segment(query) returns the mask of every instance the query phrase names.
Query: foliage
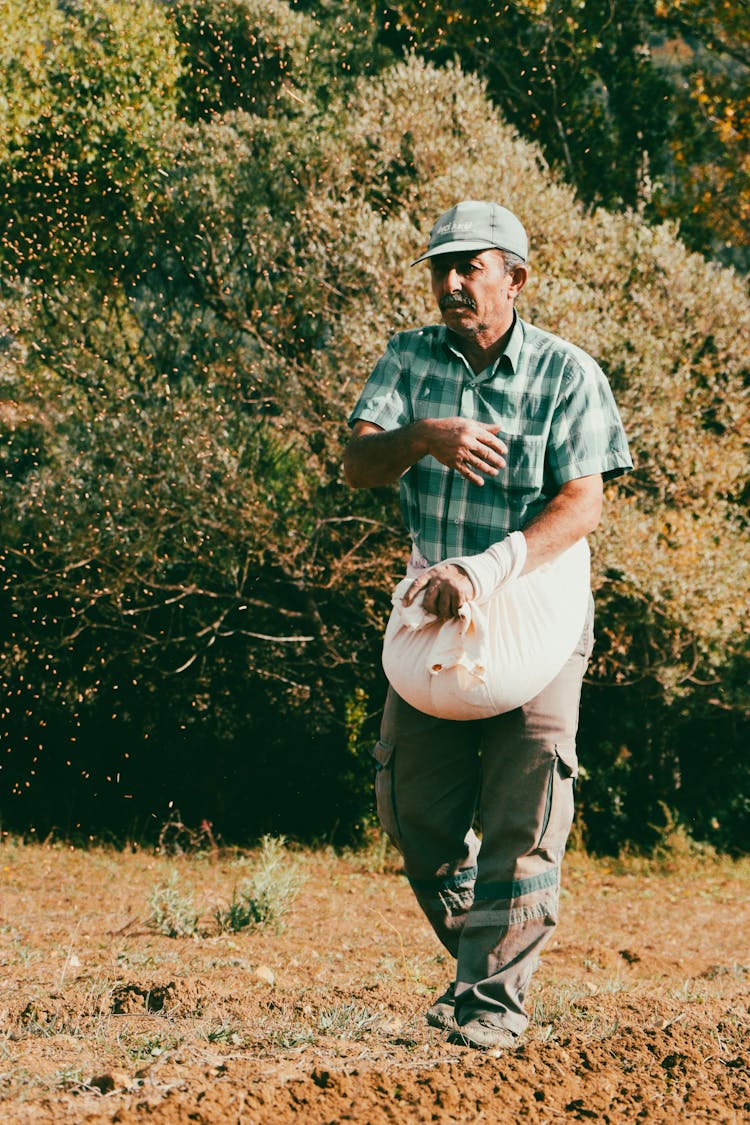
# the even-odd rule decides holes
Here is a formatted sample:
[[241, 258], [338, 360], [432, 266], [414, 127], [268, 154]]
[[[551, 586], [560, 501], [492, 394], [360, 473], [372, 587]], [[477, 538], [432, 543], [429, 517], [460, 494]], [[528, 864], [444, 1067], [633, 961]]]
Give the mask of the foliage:
[[149, 905], [151, 909], [149, 924], [156, 932], [172, 938], [196, 936], [198, 929], [198, 915], [195, 909], [192, 892], [181, 890], [177, 873], [173, 872], [167, 883], [152, 888], [149, 898]]
[[184, 69], [180, 83], [182, 115], [193, 121], [238, 108], [260, 116], [268, 115], [280, 101], [290, 108], [295, 101], [303, 104], [310, 78], [308, 49], [313, 30], [311, 22], [280, 0], [178, 0], [172, 6], [173, 25], [178, 39], [186, 50], [191, 65]]
[[153, 155], [155, 140], [172, 112], [180, 66], [178, 50], [160, 5], [151, 0], [138, 0], [126, 5], [117, 0], [75, 0], [62, 6], [53, 0], [1, 0], [0, 13], [4, 34], [0, 54], [0, 104], [5, 108], [0, 123], [0, 156], [4, 184], [0, 200], [0, 237], [6, 265], [20, 269], [26, 278], [44, 283], [43, 300], [72, 275], [105, 275], [126, 268], [143, 195], [143, 175]]
[[282, 0], [176, 0], [169, 7], [176, 35], [187, 54], [180, 84], [182, 115], [192, 121], [238, 109], [262, 117], [280, 114], [291, 116], [311, 108], [316, 101], [325, 108], [340, 88], [349, 85], [353, 74], [361, 75], [380, 68], [390, 53], [375, 40], [379, 30], [373, 3], [352, 5], [335, 0], [324, 0], [320, 3], [287, 3]]
[[218, 908], [215, 913], [217, 923], [221, 931], [237, 932], [243, 929], [273, 927], [277, 933], [283, 929], [285, 916], [305, 883], [298, 865], [289, 854], [284, 837], [264, 836], [261, 841], [261, 849], [252, 874], [241, 882], [234, 892], [231, 901], [227, 907]]
[[657, 174], [663, 177], [665, 190], [657, 205], [659, 212], [679, 219], [683, 236], [699, 249], [708, 245], [722, 258], [747, 271], [750, 266], [747, 235], [750, 207], [750, 23], [746, 5], [712, 0], [682, 0], [670, 5], [656, 3], [655, 13], [665, 33], [657, 60], [659, 67], [672, 76], [674, 123], [669, 140], [670, 164], [665, 159]]
[[692, 247], [747, 269], [750, 264], [746, 237], [749, 197], [747, 123], [750, 89], [749, 27], [746, 6], [713, 0], [633, 0], [628, 4], [601, 0], [521, 0], [500, 4], [471, 0], [458, 6], [421, 0], [408, 0], [388, 10], [385, 20], [395, 41], [438, 63], [458, 57], [464, 67], [486, 77], [493, 100], [523, 135], [540, 143], [547, 158], [561, 169], [588, 203], [641, 208], [648, 217], [677, 220]]
[[[35, 8], [58, 31], [27, 58], [18, 43], [20, 4], [5, 4], [25, 77], [13, 87], [13, 127], [0, 154], [6, 176], [0, 374], [4, 504], [2, 669], [4, 778], [11, 823], [130, 828], [134, 816], [155, 829], [176, 804], [189, 822], [212, 821], [225, 839], [286, 833], [348, 838], [372, 823], [368, 754], [383, 690], [378, 651], [392, 587], [403, 565], [404, 535], [391, 488], [356, 495], [344, 486], [340, 468], [346, 413], [391, 332], [434, 317], [423, 274], [407, 268], [436, 214], [460, 197], [498, 197], [522, 216], [531, 234], [534, 270], [521, 313], [595, 353], [610, 375], [632, 440], [638, 471], [610, 490], [605, 521], [594, 542], [600, 639], [582, 729], [584, 817], [591, 844], [610, 847], [646, 837], [664, 799], [699, 833], [731, 848], [747, 823], [748, 770], [739, 751], [748, 714], [747, 623], [737, 591], [748, 587], [746, 464], [750, 303], [738, 277], [687, 251], [673, 226], [647, 227], [638, 213], [587, 212], [491, 105], [484, 84], [451, 64], [438, 69], [412, 57], [380, 72], [380, 46], [363, 78], [350, 75], [376, 33], [372, 9], [362, 8], [347, 56], [340, 45], [346, 8], [208, 2], [138, 6], [136, 34], [118, 32], [127, 9], [112, 0]], [[51, 167], [59, 183], [73, 183], [81, 152], [91, 149], [101, 191], [38, 196], [38, 214], [27, 207], [32, 184], [48, 182], [41, 136], [61, 128]], [[100, 70], [100, 84], [46, 88], [53, 65]], [[150, 110], [140, 114], [130, 75], [140, 67]], [[28, 43], [43, 43], [32, 20]]]

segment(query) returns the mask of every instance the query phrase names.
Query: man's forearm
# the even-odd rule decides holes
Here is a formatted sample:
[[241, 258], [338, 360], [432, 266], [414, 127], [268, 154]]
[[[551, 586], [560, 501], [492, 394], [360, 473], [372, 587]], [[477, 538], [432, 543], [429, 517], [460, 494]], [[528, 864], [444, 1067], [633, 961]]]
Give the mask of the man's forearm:
[[343, 461], [345, 477], [349, 484], [356, 488], [376, 487], [397, 481], [403, 473], [427, 453], [427, 441], [422, 422], [418, 421], [391, 431], [380, 430], [373, 427], [369, 432], [353, 435], [346, 448]]
[[600, 519], [602, 503], [602, 480], [599, 474], [574, 480], [565, 484], [540, 513], [523, 528], [527, 546], [527, 555], [523, 573], [527, 573], [550, 561], [595, 529]]
[[396, 481], [407, 469], [428, 454], [447, 467], [455, 470], [472, 483], [482, 487], [486, 476], [496, 476], [505, 466], [507, 447], [498, 434], [499, 425], [482, 423], [459, 417], [445, 417], [419, 420], [403, 427], [386, 432], [374, 424], [359, 419], [355, 423], [353, 435], [344, 453], [344, 471], [348, 483], [357, 488], [373, 487]]

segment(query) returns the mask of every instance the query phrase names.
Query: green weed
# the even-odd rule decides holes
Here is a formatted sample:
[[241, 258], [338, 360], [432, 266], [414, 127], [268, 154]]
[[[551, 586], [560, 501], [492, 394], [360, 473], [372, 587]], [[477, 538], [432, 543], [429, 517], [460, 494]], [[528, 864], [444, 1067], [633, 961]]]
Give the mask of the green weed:
[[289, 855], [284, 837], [263, 836], [261, 843], [261, 849], [254, 872], [236, 888], [228, 906], [215, 910], [215, 919], [221, 932], [235, 932], [248, 928], [273, 927], [279, 933], [283, 928], [283, 919], [295, 900], [304, 882], [304, 877], [300, 871], [299, 864]]
[[353, 1002], [327, 1008], [322, 1010], [318, 1018], [318, 1027], [321, 1033], [342, 1039], [356, 1041], [362, 1039], [369, 1032], [376, 1029], [382, 1022], [381, 1016], [361, 1007]]
[[213, 1044], [223, 1043], [237, 1046], [241, 1043], [243, 1038], [239, 1030], [230, 1024], [222, 1023], [222, 1024], [208, 1028], [203, 1034], [207, 1042]]
[[198, 914], [195, 909], [192, 892], [184, 892], [179, 888], [177, 873], [173, 872], [167, 883], [153, 888], [149, 897], [149, 905], [151, 909], [149, 924], [155, 931], [169, 937], [195, 936], [198, 931]]

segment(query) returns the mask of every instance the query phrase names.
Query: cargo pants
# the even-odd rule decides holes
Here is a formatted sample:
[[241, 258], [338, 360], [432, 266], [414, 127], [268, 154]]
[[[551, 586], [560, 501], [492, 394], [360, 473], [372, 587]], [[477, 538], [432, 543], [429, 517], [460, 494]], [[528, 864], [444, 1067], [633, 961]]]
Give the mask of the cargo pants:
[[[463, 722], [437, 719], [417, 711], [389, 689], [374, 755], [377, 764], [376, 793], [380, 823], [403, 856], [405, 870], [422, 909], [444, 947], [456, 958], [456, 1018], [460, 1024], [480, 1014], [519, 1035], [529, 1022], [523, 1003], [534, 967], [557, 922], [561, 864], [574, 813], [573, 788], [578, 769], [575, 745], [582, 678], [593, 647], [593, 601], [584, 631], [573, 654], [557, 677], [525, 706], [497, 717]], [[481, 838], [473, 830], [477, 820]]]

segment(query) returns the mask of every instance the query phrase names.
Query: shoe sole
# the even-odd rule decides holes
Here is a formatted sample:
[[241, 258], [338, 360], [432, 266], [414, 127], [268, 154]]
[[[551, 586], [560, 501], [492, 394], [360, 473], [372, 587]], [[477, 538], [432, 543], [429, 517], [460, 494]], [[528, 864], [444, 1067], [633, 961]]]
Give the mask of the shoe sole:
[[483, 1042], [473, 1038], [471, 1034], [467, 1034], [460, 1026], [456, 1026], [449, 1035], [447, 1041], [452, 1045], [467, 1047], [479, 1050], [489, 1050], [508, 1051], [514, 1049], [515, 1043], [515, 1038], [508, 1039], [504, 1036], [494, 1042]]
[[426, 1022], [432, 1027], [445, 1031], [455, 1032], [459, 1030], [459, 1026], [454, 1016], [435, 1014], [428, 1012], [426, 1016]]

